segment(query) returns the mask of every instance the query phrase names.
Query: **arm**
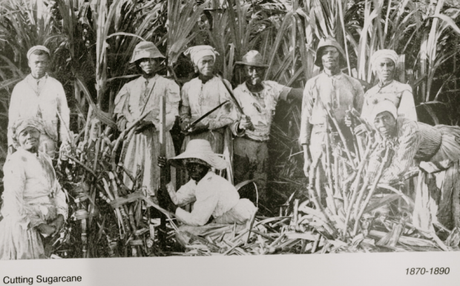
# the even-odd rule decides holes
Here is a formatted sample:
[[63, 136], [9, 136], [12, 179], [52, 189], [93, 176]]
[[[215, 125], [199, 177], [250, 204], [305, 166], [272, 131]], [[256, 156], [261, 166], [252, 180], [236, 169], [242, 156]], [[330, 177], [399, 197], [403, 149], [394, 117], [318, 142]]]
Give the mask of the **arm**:
[[123, 131], [126, 128], [127, 122], [132, 120], [131, 116], [128, 110], [128, 106], [129, 91], [126, 83], [119, 92], [115, 98], [114, 105], [115, 103], [114, 111], [115, 117], [119, 131]]
[[177, 116], [179, 115], [179, 103], [181, 98], [180, 97], [180, 89], [178, 85], [173, 81], [172, 80], [168, 80], [168, 84], [166, 90], [166, 123], [165, 121], [166, 126], [166, 130], [170, 130], [174, 124]]
[[209, 220], [217, 205], [218, 199], [216, 193], [212, 190], [206, 190], [206, 192], [200, 196], [199, 200], [195, 202], [193, 210], [190, 213], [180, 208], [176, 208], [176, 216], [179, 220], [188, 225], [197, 226], [202, 226], [206, 224]]
[[288, 99], [286, 100], [303, 100], [303, 89], [301, 88], [291, 88], [287, 94], [286, 98]]
[[[214, 119], [206, 118], [201, 122], [209, 127], [210, 131], [216, 129], [232, 124], [236, 121], [238, 116], [232, 100], [230, 95], [225, 87], [222, 82], [218, 82], [219, 89], [220, 103], [226, 101], [224, 100], [229, 100], [230, 102], [221, 107], [217, 112], [217, 115]], [[225, 79], [227, 86], [231, 87], [230, 83]]]
[[11, 97], [11, 99], [10, 104], [8, 112], [8, 129], [7, 136], [8, 146], [12, 146], [14, 145], [13, 138], [13, 134], [12, 127], [14, 123], [19, 117], [19, 112], [21, 104], [20, 99], [20, 86], [19, 88], [20, 83], [14, 87]]
[[391, 183], [399, 181], [401, 176], [410, 168], [414, 161], [415, 154], [416, 154], [420, 144], [420, 136], [417, 129], [416, 122], [410, 122], [404, 126], [402, 132], [399, 132], [399, 144], [396, 149], [394, 155], [388, 168], [385, 169], [382, 175], [381, 180], [383, 182], [387, 182]]
[[175, 205], [182, 206], [186, 205], [195, 201], [196, 200], [194, 192], [194, 182], [190, 181], [184, 185], [176, 192], [172, 183], [171, 182], [166, 185], [167, 190], [170, 197], [172, 201]]
[[411, 120], [417, 121], [417, 118], [416, 109], [412, 92], [412, 88], [408, 85], [406, 85], [408, 89], [404, 89], [402, 92], [398, 108], [398, 116], [401, 116], [407, 118]]

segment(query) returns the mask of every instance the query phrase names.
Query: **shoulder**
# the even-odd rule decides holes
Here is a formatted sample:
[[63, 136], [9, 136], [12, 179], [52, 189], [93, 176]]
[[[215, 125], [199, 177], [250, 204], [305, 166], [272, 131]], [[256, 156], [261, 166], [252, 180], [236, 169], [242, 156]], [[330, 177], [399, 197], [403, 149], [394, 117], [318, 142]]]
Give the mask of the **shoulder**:
[[17, 151], [10, 155], [8, 157], [5, 163], [4, 168], [6, 170], [16, 168], [27, 165], [30, 160], [31, 155], [27, 153], [29, 152], [19, 149]]
[[311, 78], [306, 82], [305, 89], [309, 89], [315, 87], [320, 79], [321, 79], [322, 75], [322, 74], [323, 73], [319, 74]]
[[47, 81], [52, 84], [58, 85], [62, 86], [62, 83], [55, 78], [51, 76], [48, 76], [48, 77]]
[[401, 91], [407, 91], [412, 92], [412, 87], [408, 84], [402, 83], [398, 81], [394, 80], [392, 84], [395, 88]]

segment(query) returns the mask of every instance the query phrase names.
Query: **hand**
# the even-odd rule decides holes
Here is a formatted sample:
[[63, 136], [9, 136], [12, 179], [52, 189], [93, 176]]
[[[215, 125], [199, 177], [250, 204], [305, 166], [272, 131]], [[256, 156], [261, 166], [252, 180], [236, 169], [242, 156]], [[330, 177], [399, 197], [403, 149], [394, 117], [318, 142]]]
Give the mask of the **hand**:
[[43, 223], [38, 226], [37, 227], [38, 230], [42, 235], [47, 236], [51, 235], [56, 232], [56, 227], [54, 226]]
[[238, 128], [242, 130], [254, 130], [254, 126], [249, 117], [245, 115], [243, 115], [240, 120]]
[[347, 112], [344, 118], [344, 122], [347, 127], [351, 127], [352, 125], [352, 120], [350, 114]]
[[71, 148], [70, 144], [67, 141], [63, 141], [61, 144], [59, 151], [59, 160], [64, 161], [68, 160], [68, 157], [71, 153]]
[[185, 130], [188, 133], [192, 133], [197, 132], [204, 131], [208, 130], [208, 124], [205, 124], [201, 122], [199, 122], [194, 125], [195, 126], [189, 127]]
[[168, 162], [166, 157], [162, 156], [158, 156], [158, 166], [161, 168], [166, 167]]
[[190, 119], [187, 118], [183, 120], [182, 121], [180, 125], [181, 131], [186, 132], [186, 131], [188, 128], [190, 123]]
[[59, 214], [57, 218], [50, 223], [49, 222], [49, 226], [54, 226], [55, 228], [55, 232], [51, 234], [53, 234], [53, 235], [60, 232], [60, 231], [64, 225], [64, 219], [63, 215]]
[[135, 134], [138, 134], [150, 128], [155, 128], [155, 125], [150, 121], [141, 121], [137, 127], [135, 129]]
[[124, 117], [120, 117], [117, 121], [117, 127], [120, 132], [124, 131], [126, 128], [127, 123], [127, 119]]

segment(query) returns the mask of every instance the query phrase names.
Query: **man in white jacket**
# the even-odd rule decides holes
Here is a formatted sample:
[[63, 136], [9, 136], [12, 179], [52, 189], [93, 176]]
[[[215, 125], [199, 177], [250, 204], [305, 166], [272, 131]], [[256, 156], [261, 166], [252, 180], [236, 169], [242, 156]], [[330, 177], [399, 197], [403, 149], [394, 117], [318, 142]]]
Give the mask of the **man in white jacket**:
[[40, 150], [46, 152], [51, 158], [55, 157], [56, 150], [59, 142], [68, 142], [69, 135], [67, 131], [69, 127], [70, 112], [68, 106], [63, 86], [59, 81], [47, 74], [47, 71], [50, 59], [50, 50], [44, 46], [34, 46], [27, 52], [28, 63], [31, 73], [14, 87], [11, 97], [8, 120], [8, 139], [9, 153], [14, 152], [13, 139], [12, 124], [21, 118], [34, 117], [42, 121], [43, 125], [40, 138]]

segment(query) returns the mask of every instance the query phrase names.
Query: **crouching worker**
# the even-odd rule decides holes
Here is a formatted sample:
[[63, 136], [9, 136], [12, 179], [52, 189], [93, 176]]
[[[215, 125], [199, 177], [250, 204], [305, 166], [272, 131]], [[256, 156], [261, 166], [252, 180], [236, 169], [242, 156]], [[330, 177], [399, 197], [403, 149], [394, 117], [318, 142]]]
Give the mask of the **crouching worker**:
[[16, 152], [9, 156], [4, 166], [4, 191], [2, 195], [3, 203], [1, 214], [3, 218], [0, 223], [0, 259], [5, 260], [46, 258], [43, 237], [48, 237], [58, 233], [64, 225], [68, 210], [65, 195], [58, 182], [49, 156], [39, 151], [41, 125], [37, 119], [20, 119], [12, 124], [13, 141]]
[[443, 125], [432, 126], [405, 118], [399, 117], [395, 105], [391, 102], [384, 100], [375, 105], [372, 111], [371, 118], [374, 126], [381, 138], [379, 145], [370, 157], [368, 172], [370, 178], [375, 177], [376, 171], [382, 160], [382, 151], [385, 146], [391, 146], [394, 154], [383, 172], [379, 182], [385, 184], [393, 184], [401, 181], [414, 162], [419, 168], [420, 174], [416, 191], [413, 219], [413, 224], [419, 228], [428, 231], [432, 228], [431, 224], [438, 222], [450, 229], [454, 227], [460, 227], [460, 205], [458, 201], [460, 194], [460, 182], [459, 178], [460, 170], [459, 164], [460, 158], [460, 127]]
[[[178, 240], [185, 240], [180, 242], [184, 244], [188, 243], [190, 238], [187, 234], [198, 236], [220, 237], [226, 233], [233, 234], [233, 225], [236, 224], [236, 230], [242, 230], [246, 227], [246, 223], [251, 219], [257, 210], [253, 203], [247, 199], [241, 199], [235, 187], [228, 181], [224, 178], [214, 173], [213, 169], [218, 170], [226, 169], [226, 161], [217, 154], [212, 151], [210, 143], [203, 139], [195, 139], [188, 142], [185, 152], [177, 156], [172, 158], [172, 163], [177, 166], [183, 166], [187, 169], [188, 174], [191, 179], [176, 192], [171, 182], [167, 186], [168, 193], [172, 203], [169, 211], [174, 212], [177, 220], [183, 224], [179, 229], [181, 234], [185, 234]], [[193, 203], [193, 210], [189, 212], [180, 207]], [[165, 163], [166, 160], [160, 158], [160, 163]]]

